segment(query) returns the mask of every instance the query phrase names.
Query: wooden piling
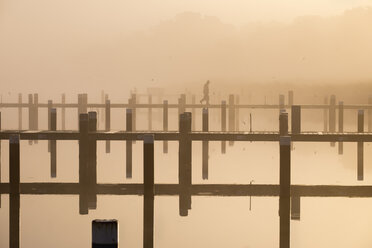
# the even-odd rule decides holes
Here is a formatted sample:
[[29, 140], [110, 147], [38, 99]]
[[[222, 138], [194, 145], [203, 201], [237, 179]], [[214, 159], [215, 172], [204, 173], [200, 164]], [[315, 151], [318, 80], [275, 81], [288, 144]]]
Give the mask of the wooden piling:
[[118, 224], [117, 220], [93, 220], [92, 223], [92, 248], [118, 248], [119, 244], [118, 243]]
[[[132, 178], [132, 140], [126, 140], [126, 178]], [[127, 109], [126, 112], [126, 130], [127, 132], [131, 132], [132, 130], [132, 109]]]
[[[135, 131], [137, 130], [136, 121], [137, 117], [136, 119], [136, 109], [137, 99], [137, 95], [134, 93], [133, 92], [131, 101], [132, 107], [131, 105], [132, 113], [132, 130]], [[135, 143], [135, 141], [132, 142]]]
[[62, 117], [61, 115], [62, 120], [61, 118], [62, 123], [61, 128], [62, 126], [62, 130], [63, 130], [67, 129], [65, 127], [65, 111], [66, 97], [64, 92], [62, 95], [62, 111], [61, 113]]
[[[38, 115], [38, 95], [36, 92], [34, 95], [34, 101], [33, 99], [34, 105], [34, 111], [33, 116], [34, 114], [33, 120], [34, 122], [33, 127], [34, 125], [34, 130], [38, 130], [39, 129], [38, 126], [38, 118], [39, 120]], [[34, 144], [37, 144], [38, 142], [38, 140], [33, 140]]]
[[285, 96], [282, 94], [280, 94], [279, 97], [279, 114], [283, 109], [285, 112]]
[[191, 151], [192, 149], [192, 145], [191, 141], [189, 137], [189, 133], [191, 132], [191, 112], [186, 112], [180, 115], [179, 129], [180, 133], [179, 148], [179, 175], [180, 195], [179, 199], [180, 211], [180, 216], [188, 216], [188, 210], [191, 209], [191, 201], [190, 188], [192, 181], [191, 177], [192, 175], [191, 169], [192, 170], [191, 160], [192, 155]]
[[79, 130], [80, 134], [79, 145], [79, 183], [80, 187], [79, 200], [79, 212], [81, 215], [88, 214], [88, 199], [87, 195], [88, 190], [87, 179], [87, 169], [88, 147], [88, 113], [82, 113], [79, 117]]
[[[192, 116], [193, 117], [192, 120], [192, 126], [191, 130], [193, 131], [197, 130], [195, 129], [196, 115], [196, 108], [193, 106], [191, 110]], [[192, 105], [195, 105], [196, 103], [196, 99], [195, 95], [192, 95]]]
[[[226, 101], [222, 101], [221, 104], [221, 131], [224, 132], [226, 131]], [[226, 153], [226, 141], [221, 141], [221, 153], [224, 154]]]
[[292, 105], [291, 108], [291, 126], [292, 134], [299, 134], [301, 131], [301, 106], [297, 105]]
[[[208, 170], [209, 150], [209, 143], [207, 140], [203, 140], [202, 143], [202, 178], [203, 180], [207, 180], [208, 178]], [[209, 113], [208, 108], [203, 108], [202, 117], [202, 131], [204, 132], [208, 132], [209, 130]]]
[[[240, 130], [240, 109], [241, 108], [237, 107], [235, 109], [235, 117], [236, 115], [235, 122], [235, 126], [236, 124], [235, 130], [238, 131]], [[240, 103], [240, 98], [238, 93], [236, 96], [236, 105], [239, 105]]]
[[19, 103], [18, 112], [18, 130], [22, 130], [22, 105], [21, 107], [22, 103], [22, 95], [20, 92], [18, 95], [18, 105]]
[[290, 108], [293, 104], [294, 102], [294, 99], [293, 90], [289, 90], [288, 93], [288, 104]]
[[150, 105], [148, 109], [148, 130], [151, 131], [152, 129], [152, 106], [151, 108], [152, 100], [152, 96], [150, 93], [148, 96], [148, 104]]
[[[178, 100], [178, 117], [180, 118], [180, 115], [184, 113], [185, 112], [186, 96], [185, 94], [181, 94], [179, 99]], [[179, 119], [178, 119], [179, 122], [181, 120]]]
[[[335, 95], [331, 95], [330, 101], [329, 112], [329, 132], [334, 133], [336, 130], [336, 99]], [[331, 146], [333, 147], [335, 146], [335, 142], [331, 142]]]
[[[168, 102], [169, 101], [165, 100], [163, 102], [163, 130], [164, 132], [168, 131]], [[168, 153], [168, 141], [163, 141], [163, 153]]]
[[[34, 115], [33, 117], [34, 112], [33, 103], [33, 96], [32, 94], [28, 94], [28, 122], [29, 130], [34, 130], [34, 126], [33, 128], [34, 123], [33, 119]], [[29, 145], [32, 145], [33, 143], [33, 141], [31, 140], [29, 140]]]
[[[364, 177], [364, 166], [363, 162], [364, 156], [364, 143], [362, 142], [357, 142], [357, 179], [358, 181], [362, 181]], [[358, 113], [358, 133], [363, 133], [364, 131], [364, 110], [359, 110]]]
[[20, 242], [19, 240], [20, 236], [20, 139], [19, 135], [12, 135], [9, 139], [9, 180], [10, 184], [9, 203], [9, 247], [14, 248], [20, 248]]
[[[344, 131], [343, 127], [344, 121], [344, 105], [343, 101], [339, 101], [338, 118], [338, 131], [339, 133], [343, 133]], [[338, 154], [341, 155], [343, 154], [343, 143], [344, 142], [340, 141], [338, 143]]]
[[290, 189], [291, 181], [290, 177], [291, 173], [291, 165], [290, 161], [291, 151], [290, 147], [291, 139], [289, 136], [281, 136], [280, 139], [280, 191], [279, 204], [280, 226], [280, 248], [290, 248]]
[[323, 130], [324, 132], [328, 132], [328, 109], [330, 109], [326, 107], [328, 104], [328, 98], [327, 95], [324, 99], [324, 104], [325, 106], [323, 112], [323, 116], [324, 126]]
[[300, 197], [298, 196], [292, 196], [291, 199], [291, 220], [300, 220]]
[[[54, 139], [49, 141], [50, 145], [50, 150], [51, 168], [51, 176], [52, 178], [56, 178], [57, 172], [57, 167], [56, 163], [57, 155], [57, 147], [56, 140]], [[55, 131], [57, 130], [57, 113], [56, 108], [51, 108], [50, 113], [50, 129], [48, 130]]]
[[[106, 99], [105, 104], [105, 131], [110, 131], [111, 127], [111, 107], [110, 100], [108, 99]], [[106, 142], [106, 153], [110, 153], [110, 142], [108, 139]]]
[[80, 119], [80, 114], [82, 114], [83, 113], [82, 108], [82, 103], [83, 101], [82, 94], [78, 94], [78, 101], [77, 114], [78, 126], [80, 121], [79, 117]]
[[88, 95], [89, 94], [86, 93], [82, 94], [82, 107], [81, 105], [82, 109], [82, 113], [87, 113], [88, 111], [87, 104], [88, 106]]
[[[89, 142], [88, 147], [87, 173], [88, 185], [88, 209], [96, 209], [97, 205], [97, 188], [96, 190], [97, 184], [97, 142], [93, 137], [89, 137], [88, 142]], [[97, 116], [97, 112], [96, 112], [90, 111], [92, 112], [88, 112], [88, 132], [93, 133], [97, 131], [97, 122], [98, 124]]]
[[143, 154], [144, 168], [143, 167], [144, 174], [144, 188], [143, 225], [143, 248], [153, 248], [154, 244], [153, 245], [154, 235], [154, 136], [148, 134], [144, 136], [144, 149]]
[[[53, 105], [52, 100], [48, 100], [47, 114], [48, 126], [48, 130], [51, 130], [51, 113], [52, 105], [52, 103]], [[51, 150], [51, 143], [49, 139], [48, 141], [48, 150], [49, 154]]]
[[[235, 130], [235, 98], [233, 94], [230, 94], [229, 97], [229, 113], [228, 111], [229, 117], [228, 118], [229, 123], [228, 127], [230, 132], [236, 131]], [[233, 141], [229, 141], [229, 146], [231, 146], [235, 143]]]
[[288, 113], [284, 112], [282, 112], [281, 114], [280, 112], [279, 119], [279, 132], [280, 136], [287, 136], [288, 134]]

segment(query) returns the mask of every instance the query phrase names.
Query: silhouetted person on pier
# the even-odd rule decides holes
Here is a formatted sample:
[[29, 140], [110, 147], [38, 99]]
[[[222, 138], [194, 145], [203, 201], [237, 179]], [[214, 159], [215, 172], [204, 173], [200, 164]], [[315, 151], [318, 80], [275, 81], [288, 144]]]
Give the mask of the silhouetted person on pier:
[[204, 84], [203, 91], [203, 97], [200, 101], [201, 104], [204, 100], [208, 106], [209, 104], [209, 86], [210, 82], [209, 80]]

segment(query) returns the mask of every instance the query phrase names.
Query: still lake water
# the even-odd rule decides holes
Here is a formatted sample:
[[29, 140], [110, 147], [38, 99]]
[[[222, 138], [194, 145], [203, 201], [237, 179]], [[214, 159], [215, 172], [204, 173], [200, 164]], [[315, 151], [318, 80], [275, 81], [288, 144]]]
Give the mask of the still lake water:
[[[239, 248], [278, 247], [279, 235], [278, 197], [252, 197], [252, 211], [249, 210], [250, 197], [216, 197], [198, 196], [192, 197], [192, 207], [188, 217], [179, 217], [178, 197], [158, 196], [155, 200], [155, 247], [167, 248], [212, 247], [216, 248], [235, 247]], [[43, 248], [56, 247], [91, 247], [91, 220], [99, 218], [116, 218], [119, 223], [119, 243], [121, 248], [127, 247], [131, 248], [142, 247], [143, 201], [141, 196], [98, 196], [97, 210], [90, 211], [88, 215], [79, 215], [78, 196], [32, 195], [21, 195], [21, 235], [20, 240], [22, 248], [35, 247]], [[355, 247], [368, 248], [372, 246], [372, 198], [322, 198], [302, 197], [301, 202], [301, 221], [291, 221], [291, 247]], [[210, 142], [209, 181], [201, 180], [201, 142], [193, 142], [193, 183], [235, 183], [248, 184], [252, 179], [254, 184], [279, 184], [279, 144], [274, 142], [235, 142], [233, 147], [227, 146], [227, 154], [220, 154], [220, 142]], [[292, 153], [292, 184], [355, 185], [372, 185], [372, 146], [365, 142], [365, 180], [361, 182], [356, 180], [356, 143], [344, 143], [344, 155], [338, 156], [337, 147], [330, 147], [330, 143], [295, 143]], [[41, 141], [36, 145], [29, 146], [27, 141], [21, 141], [21, 182], [78, 182], [78, 145], [76, 141], [57, 141], [57, 179], [49, 179], [49, 158], [46, 141]], [[105, 142], [98, 142], [97, 170], [99, 183], [139, 183], [143, 182], [142, 157], [142, 142], [137, 142], [133, 147], [133, 178], [129, 180], [125, 178], [125, 142], [116, 141], [111, 143], [111, 154], [105, 154]], [[162, 142], [155, 142], [155, 183], [178, 183], [178, 143], [169, 141], [169, 154], [162, 154]], [[266, 111], [241, 111], [241, 129], [249, 130], [248, 123], [249, 112], [253, 114], [253, 130], [278, 130], [277, 110]], [[8, 195], [2, 195], [2, 203], [0, 211], [0, 247], [8, 247], [9, 223], [9, 206]], [[322, 130], [323, 126], [322, 120], [323, 112], [304, 110], [302, 130]], [[8, 182], [8, 141], [2, 141], [2, 153], [1, 182]], [[112, 110], [112, 127], [116, 130], [122, 129], [125, 118], [124, 111]], [[356, 127], [356, 113], [345, 111], [345, 131], [354, 131]], [[219, 130], [217, 111], [210, 110], [210, 130]], [[145, 110], [138, 114], [138, 129], [145, 129], [147, 125]], [[14, 120], [4, 120], [8, 110], [3, 110], [3, 129], [14, 127]], [[160, 129], [161, 125], [161, 115], [154, 110], [154, 129]], [[66, 129], [76, 129], [76, 119], [71, 119]], [[170, 128], [175, 130], [178, 126], [174, 117], [170, 122]], [[201, 129], [200, 117], [198, 112], [196, 129]], [[74, 116], [74, 111], [67, 110], [67, 115]], [[40, 119], [45, 118], [45, 113], [40, 110]], [[176, 110], [170, 110], [170, 116], [176, 114]], [[41, 130], [46, 125], [40, 125]]]

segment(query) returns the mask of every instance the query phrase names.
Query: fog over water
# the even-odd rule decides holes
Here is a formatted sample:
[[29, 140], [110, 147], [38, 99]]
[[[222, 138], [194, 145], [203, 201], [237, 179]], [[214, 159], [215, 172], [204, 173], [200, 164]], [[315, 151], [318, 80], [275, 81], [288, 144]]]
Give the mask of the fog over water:
[[[278, 104], [278, 94], [286, 94], [294, 89], [294, 104], [324, 104], [324, 96], [334, 95], [346, 104], [366, 104], [372, 89], [372, 1], [300, 1], [286, 0], [278, 2], [272, 0], [256, 1], [231, 0], [134, 1], [24, 1], [0, 0], [0, 93], [2, 103], [17, 102], [19, 92], [23, 94], [23, 102], [27, 102], [27, 93], [39, 93], [39, 104], [51, 99], [56, 103], [61, 103], [61, 93], [66, 93], [66, 103], [77, 103], [77, 93], [89, 93], [88, 103], [101, 103], [101, 89], [108, 93], [111, 103], [127, 103], [132, 92], [147, 93], [148, 88], [165, 88], [163, 98], [175, 104], [180, 93], [187, 93], [187, 102], [191, 103], [191, 94], [195, 94], [197, 103], [201, 98], [205, 81], [210, 80], [211, 103], [228, 100], [228, 94], [240, 94], [240, 104]], [[155, 196], [155, 247], [167, 248], [210, 247], [218, 248], [279, 247], [279, 197], [252, 197], [249, 211], [250, 197], [223, 197], [193, 196], [189, 217], [179, 217], [179, 196]], [[142, 247], [143, 209], [143, 196], [120, 196], [98, 195], [97, 210], [90, 211], [88, 215], [79, 215], [79, 200], [77, 195], [21, 195], [21, 247], [91, 247], [91, 220], [115, 218], [119, 221], [119, 247]], [[291, 247], [371, 247], [372, 198], [301, 197], [301, 221], [291, 221]], [[279, 184], [279, 146], [277, 142], [236, 142], [222, 155], [220, 142], [209, 142], [209, 181], [202, 180], [202, 143], [194, 141], [192, 151], [192, 182], [196, 184], [250, 184]], [[344, 143], [344, 155], [337, 155], [337, 146], [332, 148], [328, 142], [294, 142], [292, 153], [292, 184], [311, 185], [372, 185], [372, 148], [370, 143], [364, 144], [364, 181], [357, 181], [357, 143]], [[57, 141], [57, 179], [50, 178], [50, 161], [46, 140], [30, 146], [27, 141], [21, 141], [21, 182], [79, 182], [79, 158], [77, 141]], [[111, 141], [111, 153], [105, 153], [105, 144], [102, 140], [97, 146], [97, 167], [98, 183], [143, 183], [143, 144], [140, 140], [133, 145], [133, 179], [125, 179], [125, 141]], [[162, 154], [162, 142], [155, 140], [155, 183], [178, 183], [178, 142], [169, 142], [169, 154]], [[249, 117], [251, 113], [253, 131], [278, 131], [278, 110], [240, 109], [240, 131], [249, 131]], [[0, 248], [9, 247], [9, 196], [2, 194], [0, 213]], [[323, 110], [302, 109], [302, 131], [323, 131]], [[16, 129], [18, 125], [17, 108], [0, 108], [2, 115], [2, 129]], [[1, 182], [9, 182], [8, 141], [3, 139], [1, 149]], [[126, 118], [124, 109], [111, 109], [111, 130], [124, 130]], [[344, 110], [344, 131], [353, 132], [357, 131], [357, 110]], [[76, 109], [66, 109], [66, 130], [77, 130]], [[220, 110], [210, 109], [210, 131], [220, 131]], [[147, 109], [138, 109], [137, 130], [147, 130]], [[162, 110], [153, 108], [153, 130], [162, 130]], [[39, 130], [47, 129], [47, 109], [39, 108]], [[170, 109], [169, 130], [178, 130], [177, 109]], [[201, 109], [196, 110], [196, 130], [202, 130]], [[28, 109], [23, 109], [23, 127], [28, 128]], [[57, 130], [61, 128], [61, 110], [57, 108]], [[147, 98], [139, 98], [140, 103], [147, 103]], [[100, 121], [98, 128], [104, 129], [104, 123]], [[365, 131], [368, 116], [365, 110]]]

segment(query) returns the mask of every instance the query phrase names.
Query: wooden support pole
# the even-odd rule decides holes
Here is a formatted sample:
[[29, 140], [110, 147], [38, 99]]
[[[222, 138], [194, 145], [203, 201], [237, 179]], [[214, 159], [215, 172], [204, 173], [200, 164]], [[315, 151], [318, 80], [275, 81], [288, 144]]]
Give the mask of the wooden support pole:
[[[126, 140], [126, 178], [132, 178], [132, 140]], [[127, 109], [126, 112], [126, 130], [127, 132], [131, 132], [132, 130], [132, 109]]]
[[288, 91], [288, 105], [291, 107], [293, 105], [294, 101], [294, 97], [293, 90], [289, 90], [291, 91]]
[[[240, 108], [236, 107], [235, 109], [236, 115], [235, 126], [236, 124], [235, 130], [238, 131], [240, 130]], [[239, 105], [240, 103], [240, 98], [238, 93], [236, 96], [236, 105]]]
[[[226, 131], [226, 101], [222, 101], [221, 104], [221, 131], [224, 132]], [[226, 141], [221, 141], [221, 153], [224, 154], [226, 153]]]
[[[47, 114], [48, 126], [48, 130], [51, 130], [51, 114], [52, 104], [53, 106], [52, 100], [48, 100]], [[51, 150], [51, 144], [49, 139], [48, 141], [48, 152], [52, 151]]]
[[368, 109], [368, 132], [372, 132], [372, 96], [369, 96], [368, 101], [369, 108]]
[[21, 108], [22, 100], [22, 93], [19, 93], [18, 96], [18, 105], [19, 103], [18, 112], [18, 130], [22, 130], [22, 106]]
[[[93, 137], [89, 137], [88, 152], [87, 170], [88, 188], [88, 209], [96, 209], [97, 205], [97, 189], [96, 191], [97, 185], [97, 142]], [[97, 112], [92, 111], [88, 113], [88, 132], [93, 133], [97, 131]]]
[[292, 105], [291, 108], [291, 126], [292, 134], [299, 134], [301, 131], [301, 106], [297, 105]]
[[82, 100], [83, 102], [82, 94], [78, 94], [78, 105], [77, 112], [78, 126], [80, 122], [80, 114], [84, 113], [82, 111]]
[[62, 119], [61, 122], [62, 120], [62, 130], [65, 130], [66, 129], [65, 124], [65, 111], [66, 97], [64, 92], [62, 95], [62, 111], [61, 115]]
[[290, 248], [290, 192], [291, 178], [291, 165], [290, 161], [291, 151], [290, 147], [291, 139], [289, 136], [281, 136], [280, 139], [280, 191], [279, 204], [280, 226], [280, 248]]
[[300, 220], [300, 197], [298, 196], [292, 196], [291, 199], [291, 219], [294, 220]]
[[[195, 126], [196, 118], [196, 108], [194, 107], [193, 106], [191, 110], [192, 116], [192, 126], [191, 130], [194, 131], [196, 130]], [[195, 105], [196, 103], [196, 99], [195, 95], [192, 95], [192, 105]]]
[[282, 112], [281, 114], [280, 112], [279, 121], [279, 132], [280, 136], [287, 136], [288, 134], [288, 113], [284, 112]]
[[[111, 107], [110, 100], [108, 99], [106, 99], [105, 104], [105, 131], [110, 131], [111, 127], [111, 111]], [[110, 153], [110, 142], [108, 139], [106, 142], [106, 153]]]
[[[54, 139], [52, 140], [50, 140], [50, 150], [51, 168], [51, 176], [52, 178], [56, 178], [57, 172], [57, 147], [56, 140]], [[56, 131], [57, 129], [57, 113], [56, 108], [52, 108], [50, 111], [50, 130], [52, 131]]]
[[[363, 160], [364, 154], [364, 143], [362, 142], [357, 142], [357, 177], [358, 181], [362, 181], [364, 178], [364, 164]], [[359, 110], [358, 113], [358, 133], [363, 133], [364, 131], [364, 110]]]
[[[137, 120], [136, 116], [136, 112], [137, 96], [135, 92], [134, 94], [133, 92], [131, 101], [132, 107], [131, 105], [132, 113], [132, 130], [135, 131], [137, 130], [136, 121]], [[135, 143], [135, 141], [132, 142]]]
[[[178, 100], [178, 118], [180, 118], [180, 115], [184, 113], [185, 112], [186, 96], [185, 94], [181, 94], [179, 99]], [[180, 121], [180, 119], [177, 120]]]
[[143, 217], [143, 248], [153, 248], [154, 244], [154, 183], [154, 136], [148, 134], [144, 136], [144, 150], [143, 155], [144, 167], [143, 172], [144, 170], [144, 203], [143, 210], [144, 208]]
[[152, 96], [150, 93], [148, 97], [148, 102], [150, 105], [150, 107], [148, 109], [148, 130], [151, 131], [152, 129], [152, 106], [151, 108], [152, 100]]
[[[34, 95], [30, 94], [28, 96], [28, 117], [29, 115], [28, 122], [29, 130], [34, 130], [33, 124], [34, 126], [33, 116], [34, 118], [33, 113], [34, 113], [33, 102], [33, 96]], [[33, 143], [33, 141], [31, 140], [29, 140], [29, 145], [32, 145]]]
[[20, 139], [19, 135], [12, 135], [9, 139], [9, 180], [10, 184], [9, 205], [9, 247], [14, 248], [20, 248], [20, 242], [19, 240], [20, 236]]
[[80, 134], [79, 147], [79, 182], [80, 186], [79, 203], [79, 212], [81, 215], [88, 214], [88, 199], [87, 195], [88, 195], [87, 175], [88, 141], [88, 113], [82, 113], [79, 117], [79, 130]]
[[[168, 102], [169, 101], [165, 100], [163, 102], [163, 130], [164, 132], [168, 131]], [[168, 153], [168, 141], [163, 141], [163, 153]]]
[[[228, 127], [230, 132], [236, 131], [235, 130], [235, 98], [233, 94], [230, 94], [229, 97], [229, 119], [229, 123]], [[229, 141], [229, 146], [231, 146], [235, 143], [233, 141]]]
[[[339, 102], [338, 121], [338, 131], [339, 133], [343, 133], [344, 131], [343, 125], [344, 123], [344, 105], [343, 101], [341, 101]], [[338, 143], [338, 154], [341, 155], [343, 154], [343, 143], [344, 142], [340, 141]]]
[[[34, 115], [33, 119], [34, 123], [34, 130], [38, 130], [39, 129], [38, 126], [38, 118], [39, 120], [38, 115], [38, 95], [36, 92], [34, 95]], [[36, 144], [38, 143], [38, 140], [36, 140], [32, 141]]]
[[119, 244], [118, 243], [118, 224], [117, 220], [93, 220], [92, 223], [92, 248], [118, 248]]
[[180, 133], [179, 148], [179, 175], [180, 195], [179, 200], [180, 212], [180, 216], [188, 216], [188, 210], [191, 209], [191, 201], [190, 188], [192, 181], [192, 173], [191, 171], [192, 167], [191, 163], [192, 159], [191, 160], [192, 155], [191, 153], [192, 149], [192, 145], [191, 141], [189, 137], [189, 133], [191, 132], [191, 112], [186, 112], [180, 115], [179, 129]]
[[[209, 150], [209, 143], [207, 140], [203, 140], [202, 143], [202, 178], [203, 180], [207, 180], [208, 178], [208, 170]], [[204, 132], [208, 132], [209, 130], [209, 123], [208, 108], [203, 108], [202, 117], [202, 131]]]
[[282, 94], [280, 94], [279, 97], [279, 114], [283, 109], [285, 112], [285, 106], [284, 108], [285, 104], [285, 96]]
[[[323, 111], [324, 129], [323, 127], [323, 131], [325, 132], [328, 132], [328, 109], [330, 108], [325, 107]], [[324, 99], [324, 105], [327, 106], [328, 104], [328, 99], [327, 95]]]
[[[336, 99], [335, 95], [331, 95], [330, 101], [329, 114], [329, 132], [333, 133], [336, 132]], [[335, 146], [335, 142], [331, 142], [331, 146], [333, 147]]]
[[85, 93], [83, 94], [82, 95], [82, 113], [87, 113], [88, 111], [87, 105], [88, 103], [88, 95], [89, 94]]

